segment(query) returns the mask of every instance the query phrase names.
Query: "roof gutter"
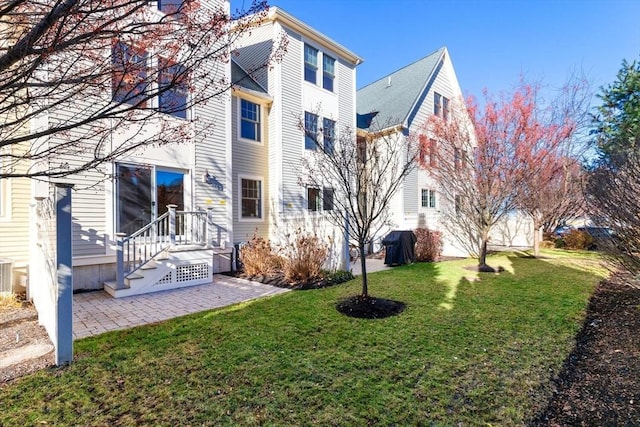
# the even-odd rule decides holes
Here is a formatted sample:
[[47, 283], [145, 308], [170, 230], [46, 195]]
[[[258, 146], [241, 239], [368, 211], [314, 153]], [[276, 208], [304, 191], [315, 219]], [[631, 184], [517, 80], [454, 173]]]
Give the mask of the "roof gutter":
[[273, 21], [279, 21], [284, 25], [307, 37], [322, 46], [338, 53], [344, 59], [356, 66], [364, 62], [364, 59], [328, 37], [288, 13], [280, 8], [276, 7], [270, 7], [266, 20]]

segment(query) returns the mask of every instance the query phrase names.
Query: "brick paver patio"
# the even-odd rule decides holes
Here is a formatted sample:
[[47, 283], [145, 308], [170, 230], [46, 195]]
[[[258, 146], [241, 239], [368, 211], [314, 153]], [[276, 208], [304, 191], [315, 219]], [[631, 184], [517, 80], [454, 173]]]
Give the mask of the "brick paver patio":
[[289, 290], [222, 275], [214, 275], [213, 283], [209, 284], [122, 298], [113, 298], [103, 291], [74, 294], [73, 300], [73, 332], [74, 340], [114, 330], [123, 329], [165, 320], [188, 314], [229, 305], [258, 298], [283, 293]]

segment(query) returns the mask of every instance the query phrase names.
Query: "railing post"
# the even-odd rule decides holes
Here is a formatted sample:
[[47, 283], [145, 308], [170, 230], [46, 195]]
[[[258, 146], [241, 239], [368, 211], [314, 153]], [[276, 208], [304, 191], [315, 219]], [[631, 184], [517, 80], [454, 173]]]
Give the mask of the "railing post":
[[205, 242], [206, 246], [210, 249], [213, 245], [214, 228], [213, 217], [213, 207], [209, 206], [208, 205], [206, 213], [206, 221]]
[[59, 366], [72, 363], [73, 358], [73, 276], [71, 239], [72, 235], [72, 214], [71, 191], [72, 185], [66, 184], [57, 184], [55, 196], [56, 208], [56, 261], [57, 285], [55, 305], [55, 363]]
[[124, 249], [123, 245], [124, 237], [126, 237], [126, 233], [115, 233], [116, 241], [116, 278], [117, 288], [120, 289], [124, 288], [124, 277], [125, 273], [124, 262]]
[[169, 237], [170, 243], [173, 247], [176, 243], [176, 211], [177, 205], [171, 204], [167, 206], [169, 214]]

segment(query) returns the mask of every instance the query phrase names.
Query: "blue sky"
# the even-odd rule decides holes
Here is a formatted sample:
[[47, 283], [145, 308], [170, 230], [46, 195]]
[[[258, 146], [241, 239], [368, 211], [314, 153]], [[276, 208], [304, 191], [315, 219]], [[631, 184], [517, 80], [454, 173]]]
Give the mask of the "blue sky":
[[[425, 56], [446, 44], [464, 94], [480, 96], [484, 87], [492, 93], [511, 90], [518, 82], [521, 74], [528, 80], [541, 80], [550, 87], [559, 87], [573, 71], [584, 72], [596, 88], [613, 81], [623, 59], [640, 59], [640, 0], [489, 0], [485, 1], [453, 0], [270, 0], [270, 6], [278, 6], [364, 58], [365, 62], [357, 68], [357, 84], [359, 88]], [[232, 10], [249, 4], [250, 0], [231, 0]]]

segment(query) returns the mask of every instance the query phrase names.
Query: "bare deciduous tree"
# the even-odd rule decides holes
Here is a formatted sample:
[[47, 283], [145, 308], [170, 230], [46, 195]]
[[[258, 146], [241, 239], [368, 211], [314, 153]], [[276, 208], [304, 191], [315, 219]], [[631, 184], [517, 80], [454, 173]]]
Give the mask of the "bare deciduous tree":
[[375, 126], [379, 130], [366, 132], [345, 127], [341, 129], [336, 141], [326, 129], [312, 130], [300, 120], [299, 126], [315, 149], [308, 150], [303, 157], [299, 177], [299, 184], [304, 187], [319, 190], [325, 206], [330, 208], [323, 212], [331, 223], [342, 230], [348, 238], [357, 242], [359, 248], [362, 271], [362, 297], [369, 297], [366, 267], [365, 247], [377, 233], [389, 225], [390, 205], [394, 196], [402, 184], [405, 178], [416, 166], [417, 145], [413, 137], [403, 135], [400, 128]]
[[[237, 39], [263, 19], [268, 5], [263, 1], [256, 1], [245, 11], [230, 14], [220, 1], [191, 1], [150, 2], [141, 0], [70, 0], [40, 1], [14, 0], [0, 4], [0, 174], [0, 179], [10, 177], [60, 177], [91, 169], [145, 146], [193, 139], [197, 130], [203, 133], [212, 125], [188, 113], [192, 108], [217, 98], [231, 87], [232, 83], [223, 71]], [[283, 43], [272, 51], [272, 59], [277, 59], [282, 53]], [[180, 120], [163, 120], [168, 115]]]
[[513, 161], [516, 148], [509, 133], [513, 102], [487, 102], [483, 112], [472, 98], [465, 103], [460, 100], [452, 102], [448, 117], [432, 116], [426, 123], [425, 135], [422, 139], [420, 163], [437, 181], [441, 197], [446, 202], [441, 204], [442, 224], [466, 251], [479, 257], [478, 268], [482, 271], [494, 271], [486, 264], [487, 246], [492, 228], [515, 208], [516, 204], [518, 171], [517, 166]]
[[594, 146], [601, 155], [589, 174], [587, 188], [587, 207], [590, 213], [599, 224], [609, 226], [614, 231], [614, 238], [606, 249], [627, 267], [637, 272], [640, 268], [640, 217], [638, 209], [640, 194], [640, 61], [628, 62], [624, 60], [615, 82], [602, 88], [599, 97], [603, 102], [593, 119]]
[[[552, 211], [546, 209], [551, 200], [544, 198], [554, 190], [558, 179], [567, 176], [562, 153], [571, 152], [569, 143], [575, 134], [577, 112], [585, 113], [580, 108], [588, 97], [583, 82], [573, 83], [563, 89], [563, 102], [550, 109], [541, 103], [538, 96], [539, 87], [522, 82], [513, 93], [494, 99], [485, 94], [485, 103], [482, 110], [475, 100], [458, 101], [447, 117], [432, 116], [426, 124], [423, 152], [428, 153], [432, 164], [422, 161], [421, 165], [435, 177], [441, 192], [449, 202], [442, 210], [444, 222], [450, 232], [470, 253], [478, 255], [480, 271], [493, 271], [486, 263], [487, 246], [491, 230], [496, 224], [518, 209], [527, 213], [533, 218], [535, 230], [541, 228]], [[559, 199], [556, 214], [564, 208], [563, 200]], [[567, 186], [561, 193], [565, 195], [576, 188]], [[573, 182], [565, 180], [560, 185], [567, 185]], [[534, 237], [537, 250], [539, 239]]]

